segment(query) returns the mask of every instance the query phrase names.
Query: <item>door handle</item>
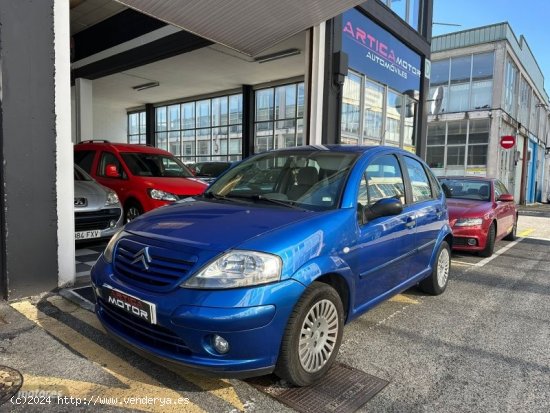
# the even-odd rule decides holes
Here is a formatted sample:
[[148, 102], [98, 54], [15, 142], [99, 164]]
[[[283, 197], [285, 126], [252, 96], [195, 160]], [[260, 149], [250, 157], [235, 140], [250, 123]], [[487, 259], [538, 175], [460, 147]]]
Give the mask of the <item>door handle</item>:
[[416, 225], [416, 219], [411, 217], [408, 217], [406, 222], [405, 225], [407, 228], [411, 229], [415, 227]]

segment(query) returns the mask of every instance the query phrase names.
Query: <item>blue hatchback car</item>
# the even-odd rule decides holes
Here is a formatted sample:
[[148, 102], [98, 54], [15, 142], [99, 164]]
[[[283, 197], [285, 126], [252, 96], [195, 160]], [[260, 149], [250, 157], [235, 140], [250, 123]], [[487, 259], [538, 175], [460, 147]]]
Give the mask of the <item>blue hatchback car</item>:
[[309, 146], [264, 153], [247, 159], [226, 172], [200, 197], [185, 199], [139, 217], [114, 236], [91, 272], [97, 302], [97, 314], [107, 331], [135, 349], [184, 365], [227, 376], [253, 376], [273, 372], [297, 386], [309, 385], [324, 375], [336, 358], [343, 334], [343, 326], [382, 301], [414, 285], [431, 294], [441, 294], [446, 288], [450, 267], [450, 247], [452, 239], [445, 198], [438, 181], [424, 162], [411, 153], [391, 147]]

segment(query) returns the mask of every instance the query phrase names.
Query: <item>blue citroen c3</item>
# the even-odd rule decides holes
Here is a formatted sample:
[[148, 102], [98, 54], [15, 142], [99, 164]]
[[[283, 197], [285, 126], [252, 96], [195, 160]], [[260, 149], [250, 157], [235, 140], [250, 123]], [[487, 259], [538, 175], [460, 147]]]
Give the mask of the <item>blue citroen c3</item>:
[[382, 301], [416, 284], [428, 294], [441, 294], [446, 288], [450, 267], [450, 248], [452, 237], [444, 195], [437, 180], [424, 162], [413, 154], [396, 148], [336, 146], [308, 146], [268, 152], [246, 159], [219, 177], [202, 196], [186, 199], [146, 214], [131, 222], [113, 237], [92, 270], [97, 315], [108, 332], [130, 347], [179, 364], [226, 376], [253, 376], [273, 372], [297, 386], [309, 385], [324, 375], [336, 358], [343, 335], [343, 326]]

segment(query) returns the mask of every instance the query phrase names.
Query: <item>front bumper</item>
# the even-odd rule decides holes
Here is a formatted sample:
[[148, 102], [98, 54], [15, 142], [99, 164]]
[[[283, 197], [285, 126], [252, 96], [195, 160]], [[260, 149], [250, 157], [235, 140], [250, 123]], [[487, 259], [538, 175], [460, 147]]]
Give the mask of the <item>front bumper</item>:
[[[178, 287], [170, 292], [160, 293], [146, 291], [124, 284], [113, 275], [112, 267], [101, 257], [92, 270], [92, 282], [97, 299], [96, 314], [108, 332], [134, 349], [177, 364], [224, 376], [250, 376], [269, 373], [274, 369], [278, 357], [280, 345], [290, 314], [305, 288], [302, 284], [294, 280], [288, 280], [262, 286], [225, 290], [191, 290]], [[105, 301], [103, 288], [105, 284], [145, 301], [155, 304], [157, 324], [150, 324]], [[229, 341], [229, 351], [223, 355], [216, 352], [211, 343], [215, 333]]]
[[[480, 251], [484, 249], [486, 245], [487, 239], [487, 229], [484, 228], [484, 226], [473, 226], [469, 227], [452, 227], [453, 239], [453, 244], [452, 246], [453, 250], [470, 251]], [[474, 245], [471, 245], [467, 242], [470, 240], [476, 241]]]

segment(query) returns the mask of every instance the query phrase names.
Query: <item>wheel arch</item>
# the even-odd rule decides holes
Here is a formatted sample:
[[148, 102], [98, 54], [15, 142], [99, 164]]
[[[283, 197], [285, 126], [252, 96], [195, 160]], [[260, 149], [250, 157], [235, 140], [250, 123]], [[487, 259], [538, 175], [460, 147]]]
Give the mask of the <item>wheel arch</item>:
[[340, 297], [344, 310], [344, 318], [346, 321], [350, 312], [350, 305], [351, 301], [350, 296], [350, 289], [346, 279], [341, 275], [337, 273], [332, 272], [332, 273], [323, 274], [314, 280], [315, 281], [324, 283], [334, 288]]

